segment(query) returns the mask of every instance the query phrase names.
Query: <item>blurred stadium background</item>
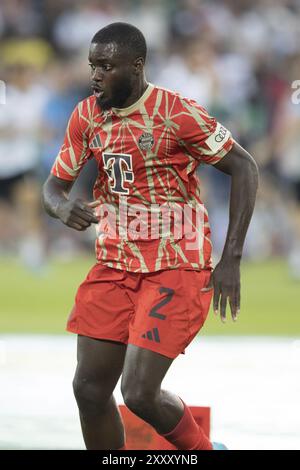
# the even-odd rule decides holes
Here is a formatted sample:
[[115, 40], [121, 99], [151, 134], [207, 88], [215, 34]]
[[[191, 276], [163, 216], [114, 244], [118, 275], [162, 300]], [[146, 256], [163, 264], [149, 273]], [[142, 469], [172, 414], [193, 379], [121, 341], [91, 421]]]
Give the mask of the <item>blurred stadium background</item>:
[[[75, 360], [76, 338], [64, 333], [65, 323], [78, 285], [93, 262], [94, 230], [79, 234], [44, 214], [40, 201], [40, 192], [62, 141], [68, 117], [78, 101], [90, 94], [87, 54], [90, 39], [97, 30], [113, 21], [127, 21], [142, 29], [148, 43], [147, 79], [152, 82], [181, 92], [186, 96], [196, 99], [232, 131], [233, 136], [254, 156], [260, 168], [260, 188], [255, 214], [247, 237], [242, 268], [242, 308], [239, 321], [233, 325], [229, 317], [226, 326], [211, 315], [201, 334], [200, 347], [194, 355], [208, 354], [217, 359], [214, 351], [232, 351], [226, 363], [227, 379], [220, 384], [217, 374], [209, 375], [210, 383], [204, 395], [200, 395], [201, 379], [194, 404], [216, 407], [218, 403], [213, 397], [217, 387], [220, 397], [231, 396], [230, 383], [239, 373], [244, 381], [242, 357], [246, 368], [250, 359], [257, 365], [262, 358], [257, 354], [269, 343], [272, 354], [267, 354], [265, 369], [273, 374], [271, 382], [263, 382], [261, 370], [250, 366], [251, 380], [241, 391], [245, 401], [250, 391], [264, 384], [273, 405], [264, 426], [258, 396], [251, 409], [252, 434], [241, 439], [241, 429], [247, 429], [247, 416], [239, 423], [234, 403], [230, 403], [233, 421], [219, 420], [216, 427], [237, 448], [279, 448], [300, 448], [300, 427], [290, 420], [300, 416], [299, 404], [290, 397], [299, 389], [300, 355], [299, 341], [300, 331], [299, 298], [300, 276], [300, 106], [292, 103], [292, 81], [300, 79], [300, 0], [118, 0], [0, 0], [0, 78], [6, 87], [6, 104], [0, 104], [0, 273], [1, 283], [0, 312], [0, 419], [0, 448], [41, 448], [82, 446], [75, 405], [67, 418], [62, 412], [61, 437], [58, 430], [59, 413], [42, 418], [44, 408], [35, 405], [42, 399], [26, 386], [31, 370], [35, 385], [43, 384], [43, 374], [49, 367], [69, 376], [71, 380], [59, 389], [60, 394], [69, 386], [67, 403], [72, 400], [71, 381]], [[215, 261], [220, 257], [227, 229], [228, 213], [229, 178], [211, 168], [199, 168], [204, 200], [209, 211], [213, 234]], [[95, 165], [91, 162], [84, 168], [72, 193], [90, 199], [95, 175]], [[282, 413], [277, 433], [275, 408], [287, 406], [290, 413]], [[63, 383], [54, 375], [48, 385], [54, 390]], [[26, 393], [21, 413], [16, 389]], [[185, 367], [190, 363], [190, 385], [195, 374], [187, 354]], [[264, 440], [255, 424], [263, 428], [268, 440]], [[290, 367], [283, 376], [284, 363], [285, 358]], [[58, 358], [64, 358], [67, 353], [64, 370]], [[41, 364], [36, 362], [39, 353], [45, 362]], [[260, 418], [255, 422], [255, 405]], [[279, 392], [283, 379], [287, 386]]]

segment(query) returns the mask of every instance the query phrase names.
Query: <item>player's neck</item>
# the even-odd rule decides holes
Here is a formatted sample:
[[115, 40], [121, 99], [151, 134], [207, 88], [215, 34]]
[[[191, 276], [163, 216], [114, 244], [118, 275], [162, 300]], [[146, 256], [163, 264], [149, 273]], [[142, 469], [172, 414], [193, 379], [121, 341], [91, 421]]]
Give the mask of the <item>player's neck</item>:
[[145, 92], [148, 87], [149, 83], [146, 80], [144, 76], [143, 76], [131, 94], [121, 108], [125, 108], [129, 107], [138, 101]]

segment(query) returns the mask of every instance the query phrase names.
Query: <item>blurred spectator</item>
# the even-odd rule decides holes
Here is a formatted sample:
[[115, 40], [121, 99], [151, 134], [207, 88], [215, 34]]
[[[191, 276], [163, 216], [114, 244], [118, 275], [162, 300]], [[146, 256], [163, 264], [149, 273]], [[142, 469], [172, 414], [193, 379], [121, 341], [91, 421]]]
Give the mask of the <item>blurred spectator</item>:
[[74, 68], [71, 61], [66, 60], [53, 62], [47, 69], [46, 81], [49, 87], [49, 90], [47, 98], [42, 109], [42, 118], [41, 122], [42, 131], [41, 138], [42, 142], [41, 151], [41, 161], [43, 178], [46, 178], [52, 166], [54, 158], [58, 152], [64, 137], [65, 129], [66, 124], [74, 108], [79, 101], [84, 98], [84, 94], [80, 88], [80, 85], [76, 79], [77, 78], [74, 72]]
[[203, 107], [211, 108], [216, 98], [217, 93], [219, 93], [220, 79], [215, 68], [216, 55], [214, 50], [208, 45], [196, 41], [187, 46], [183, 53], [178, 52], [171, 55], [168, 59], [164, 61], [160, 68], [160, 72], [157, 77], [156, 83], [167, 88], [174, 89], [182, 94], [199, 102]]
[[3, 34], [12, 37], [16, 37], [20, 36], [25, 37], [30, 37], [35, 35], [39, 36], [42, 32], [44, 19], [36, 7], [37, 2], [29, 0], [2, 0], [0, 17], [2, 17], [2, 23], [3, 25], [2, 30]]
[[124, 21], [135, 24], [143, 33], [146, 39], [148, 49], [150, 52], [157, 52], [161, 55], [165, 51], [167, 51], [168, 32], [166, 25], [168, 20], [167, 13], [164, 8], [162, 0], [141, 0], [137, 2], [127, 2], [130, 4], [135, 5], [135, 8], [124, 8], [121, 21]]
[[83, 1], [77, 0], [72, 2], [72, 6], [61, 13], [58, 17], [54, 25], [53, 36], [56, 45], [66, 52], [75, 52], [85, 47], [91, 40], [96, 31], [108, 24], [117, 20], [122, 20], [118, 16], [120, 13], [122, 3], [117, 4], [113, 1], [107, 2], [108, 1], [91, 0]]
[[[21, 55], [25, 45], [16, 43], [8, 47], [11, 54], [3, 47], [4, 52], [3, 57], [8, 59], [6, 64], [5, 77], [7, 83], [6, 94], [6, 105], [2, 107], [0, 117], [0, 186], [0, 225], [1, 229], [0, 236], [2, 249], [7, 250], [8, 248], [19, 253], [24, 262], [32, 268], [39, 268], [42, 262], [43, 244], [40, 204], [40, 188], [36, 174], [39, 161], [40, 141], [40, 123], [42, 114], [48, 95], [48, 90], [43, 85], [38, 73], [39, 69], [30, 58], [27, 62], [26, 55]], [[36, 42], [36, 47], [38, 52], [40, 43]]]

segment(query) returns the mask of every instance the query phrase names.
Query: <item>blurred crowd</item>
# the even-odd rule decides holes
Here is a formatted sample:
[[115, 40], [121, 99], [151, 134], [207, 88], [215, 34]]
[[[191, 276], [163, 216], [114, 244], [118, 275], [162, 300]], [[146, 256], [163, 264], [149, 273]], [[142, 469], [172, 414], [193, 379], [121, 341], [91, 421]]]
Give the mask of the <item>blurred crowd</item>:
[[[95, 232], [77, 233], [45, 215], [40, 205], [40, 191], [62, 142], [67, 121], [76, 103], [90, 94], [87, 53], [91, 38], [98, 29], [114, 21], [126, 21], [139, 27], [145, 35], [148, 45], [147, 80], [177, 91], [196, 100], [230, 129], [235, 139], [253, 155], [260, 168], [260, 185], [258, 202], [245, 247], [245, 257], [258, 260], [280, 255], [288, 259], [292, 275], [300, 279], [300, 105], [292, 102], [292, 82], [300, 78], [300, 0], [119, 0], [0, 0], [0, 78], [6, 85], [6, 104], [0, 104], [0, 257], [16, 252], [29, 268], [40, 270], [52, 253], [67, 257], [91, 248]], [[199, 173], [203, 188], [203, 198], [209, 210], [216, 256], [220, 255], [226, 234], [228, 218], [229, 178], [210, 167], [200, 167]], [[83, 198], [92, 198], [91, 188], [97, 172], [92, 160], [84, 169], [73, 190]]]

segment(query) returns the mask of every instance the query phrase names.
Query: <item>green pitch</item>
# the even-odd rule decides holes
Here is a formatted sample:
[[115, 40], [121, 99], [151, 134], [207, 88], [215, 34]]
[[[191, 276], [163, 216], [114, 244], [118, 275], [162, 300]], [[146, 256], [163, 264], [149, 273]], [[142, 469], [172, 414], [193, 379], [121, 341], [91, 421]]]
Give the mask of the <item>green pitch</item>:
[[[64, 333], [66, 320], [73, 304], [74, 295], [79, 284], [85, 277], [87, 272], [94, 262], [93, 258], [77, 259], [68, 263], [57, 262], [51, 263], [42, 275], [33, 275], [16, 262], [5, 260], [0, 263], [1, 290], [0, 303], [0, 333]], [[239, 320], [235, 323], [231, 320], [229, 308], [227, 312], [227, 323], [224, 324], [211, 312], [201, 334], [206, 335], [239, 335], [244, 334], [267, 335], [283, 335], [300, 336], [299, 283], [291, 280], [285, 263], [280, 260], [274, 260], [262, 263], [242, 263], [242, 302]]]

